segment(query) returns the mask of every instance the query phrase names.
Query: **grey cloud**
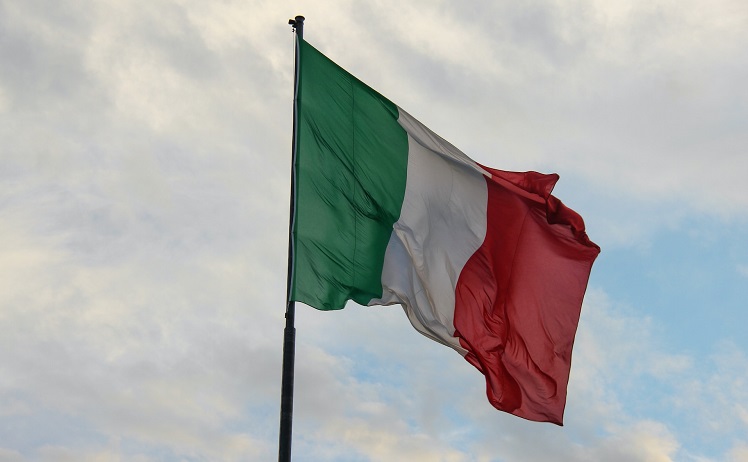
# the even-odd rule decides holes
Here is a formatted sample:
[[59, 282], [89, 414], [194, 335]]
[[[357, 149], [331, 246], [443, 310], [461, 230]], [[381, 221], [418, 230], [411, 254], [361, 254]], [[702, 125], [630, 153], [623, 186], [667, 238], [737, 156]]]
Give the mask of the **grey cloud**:
[[[709, 209], [729, 190], [737, 199], [724, 212], [742, 217], [745, 192], [735, 178], [742, 170], [743, 64], [707, 23], [693, 34], [705, 44], [690, 53], [677, 14], [639, 7], [639, 17], [616, 16], [592, 2], [563, 7], [540, 2], [530, 9], [508, 2], [481, 8], [421, 2], [412, 7], [385, 2], [319, 3], [297, 12], [270, 2], [235, 3], [3, 2], [0, 17], [0, 53], [8, 71], [0, 74], [0, 136], [3, 141], [0, 181], [0, 428], [24, 422], [24, 429], [0, 433], [0, 456], [13, 460], [81, 460], [121, 456], [124, 460], [273, 458], [276, 448], [285, 267], [291, 114], [291, 34], [284, 20], [296, 13], [307, 13], [309, 41], [479, 160], [506, 169], [556, 169], [571, 172], [588, 191], [569, 190], [578, 196], [605, 195], [612, 183], [623, 197], [616, 208], [631, 207], [631, 196], [651, 206], [630, 226], [673, 226], [688, 211]], [[460, 357], [415, 334], [399, 308], [349, 308], [339, 313], [321, 313], [299, 306], [296, 448], [310, 460], [390, 460], [404, 454], [463, 461], [478, 453], [488, 459], [527, 460], [528, 454], [579, 460], [672, 456], [683, 442], [666, 425], [630, 416], [611, 382], [616, 376], [594, 354], [635, 367], [644, 351], [590, 350], [598, 339], [580, 336], [579, 365], [573, 389], [580, 404], [570, 404], [575, 431], [533, 426], [493, 410], [485, 401], [483, 377]], [[655, 351], [635, 373], [671, 387], [652, 370], [665, 363], [673, 374], [713, 391], [741, 374], [732, 369], [710, 384], [697, 381], [678, 356]], [[614, 317], [589, 321], [624, 344], [626, 328], [639, 321]], [[698, 196], [702, 200], [669, 215], [659, 212], [669, 199]], [[625, 425], [601, 437], [592, 423], [602, 418], [625, 420]], [[704, 153], [729, 170], [705, 169]], [[618, 224], [596, 208], [593, 223]], [[714, 187], [693, 186], [703, 173]], [[745, 393], [737, 388], [722, 397], [726, 402]], [[726, 35], [740, 41], [741, 31], [727, 28]]]
[[[746, 157], [743, 152], [746, 93], [741, 76], [747, 72], [734, 44], [745, 42], [745, 29], [739, 26], [746, 13], [725, 0], [704, 13], [693, 3], [674, 10], [661, 3], [637, 3], [621, 8], [591, 2], [564, 6], [541, 2], [535, 6], [495, 4], [469, 16], [471, 10], [445, 5], [433, 9], [418, 5], [384, 8], [382, 2], [368, 7], [383, 32], [364, 38], [373, 60], [363, 62], [350, 59], [333, 45], [327, 47], [350, 66], [376, 79], [377, 87], [442, 135], [483, 162], [511, 169], [537, 168], [583, 172], [591, 184], [613, 186], [621, 194], [654, 202], [681, 196], [690, 197], [689, 206], [701, 213], [745, 214], [748, 192], [739, 185]], [[382, 55], [398, 69], [397, 81], [381, 76], [376, 67]], [[389, 57], [384, 49], [399, 50]]]
[[21, 111], [32, 109], [42, 111], [59, 103], [60, 98], [80, 97], [90, 89], [90, 81], [83, 68], [85, 41], [90, 25], [80, 10], [58, 2], [41, 2], [32, 1], [16, 4], [6, 4], [2, 6], [3, 13], [0, 17], [0, 56], [5, 66], [0, 82], [12, 98], [11, 103]]

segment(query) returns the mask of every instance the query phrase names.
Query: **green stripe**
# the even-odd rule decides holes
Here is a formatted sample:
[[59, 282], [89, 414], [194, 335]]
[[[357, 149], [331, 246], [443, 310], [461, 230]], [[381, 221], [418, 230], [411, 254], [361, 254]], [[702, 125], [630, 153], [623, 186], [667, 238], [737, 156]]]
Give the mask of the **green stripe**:
[[341, 68], [304, 41], [299, 40], [300, 66], [297, 98], [296, 209], [293, 231], [295, 255], [295, 265], [290, 299], [324, 310], [341, 309], [349, 298], [361, 304], [382, 296], [381, 275], [385, 252], [394, 224], [399, 217], [405, 190], [407, 167], [407, 135], [397, 122], [398, 110], [394, 104]]

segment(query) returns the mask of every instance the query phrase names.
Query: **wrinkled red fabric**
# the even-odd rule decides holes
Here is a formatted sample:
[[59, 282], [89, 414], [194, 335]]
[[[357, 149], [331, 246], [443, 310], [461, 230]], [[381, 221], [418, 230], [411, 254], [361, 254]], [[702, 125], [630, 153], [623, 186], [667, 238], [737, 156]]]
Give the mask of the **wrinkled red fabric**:
[[469, 351], [465, 358], [486, 376], [488, 400], [498, 409], [530, 420], [551, 422], [562, 426], [571, 362], [572, 350], [584, 296], [592, 265], [601, 249], [586, 236], [583, 218], [550, 194], [559, 175], [546, 175], [535, 172], [509, 172], [482, 167], [493, 175], [486, 179], [488, 190], [487, 231], [484, 243], [468, 261], [459, 278], [456, 290], [454, 325], [461, 345]]

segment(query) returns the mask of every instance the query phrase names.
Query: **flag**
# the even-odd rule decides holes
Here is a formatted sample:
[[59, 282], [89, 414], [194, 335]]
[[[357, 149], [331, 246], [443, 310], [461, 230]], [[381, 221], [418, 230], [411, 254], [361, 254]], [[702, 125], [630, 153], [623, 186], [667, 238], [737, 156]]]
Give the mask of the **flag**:
[[527, 419], [562, 424], [574, 339], [591, 267], [600, 249], [587, 236], [582, 218], [550, 194], [559, 176], [530, 172], [508, 172], [480, 165], [413, 117], [334, 63], [302, 39], [298, 39], [298, 66], [296, 102], [297, 131], [294, 167], [295, 212], [292, 218], [292, 266], [290, 298], [321, 310], [342, 309], [348, 299], [363, 305], [401, 305], [414, 328], [422, 334], [455, 350], [486, 376], [488, 398], [493, 407]]

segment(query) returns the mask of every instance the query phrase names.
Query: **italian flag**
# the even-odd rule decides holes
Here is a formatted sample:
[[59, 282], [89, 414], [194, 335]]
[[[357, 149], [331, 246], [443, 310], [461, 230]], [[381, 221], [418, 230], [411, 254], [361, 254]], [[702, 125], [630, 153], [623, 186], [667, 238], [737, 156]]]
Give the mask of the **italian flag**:
[[478, 164], [400, 108], [344, 70], [303, 40], [298, 38], [294, 183], [290, 298], [321, 310], [340, 310], [349, 299], [363, 305], [402, 305], [413, 327], [425, 336], [454, 349], [486, 376], [488, 401], [499, 409], [527, 419], [562, 424], [574, 339], [591, 267], [600, 250], [586, 235], [582, 218], [550, 194], [559, 176], [528, 172], [520, 173], [497, 170]]

